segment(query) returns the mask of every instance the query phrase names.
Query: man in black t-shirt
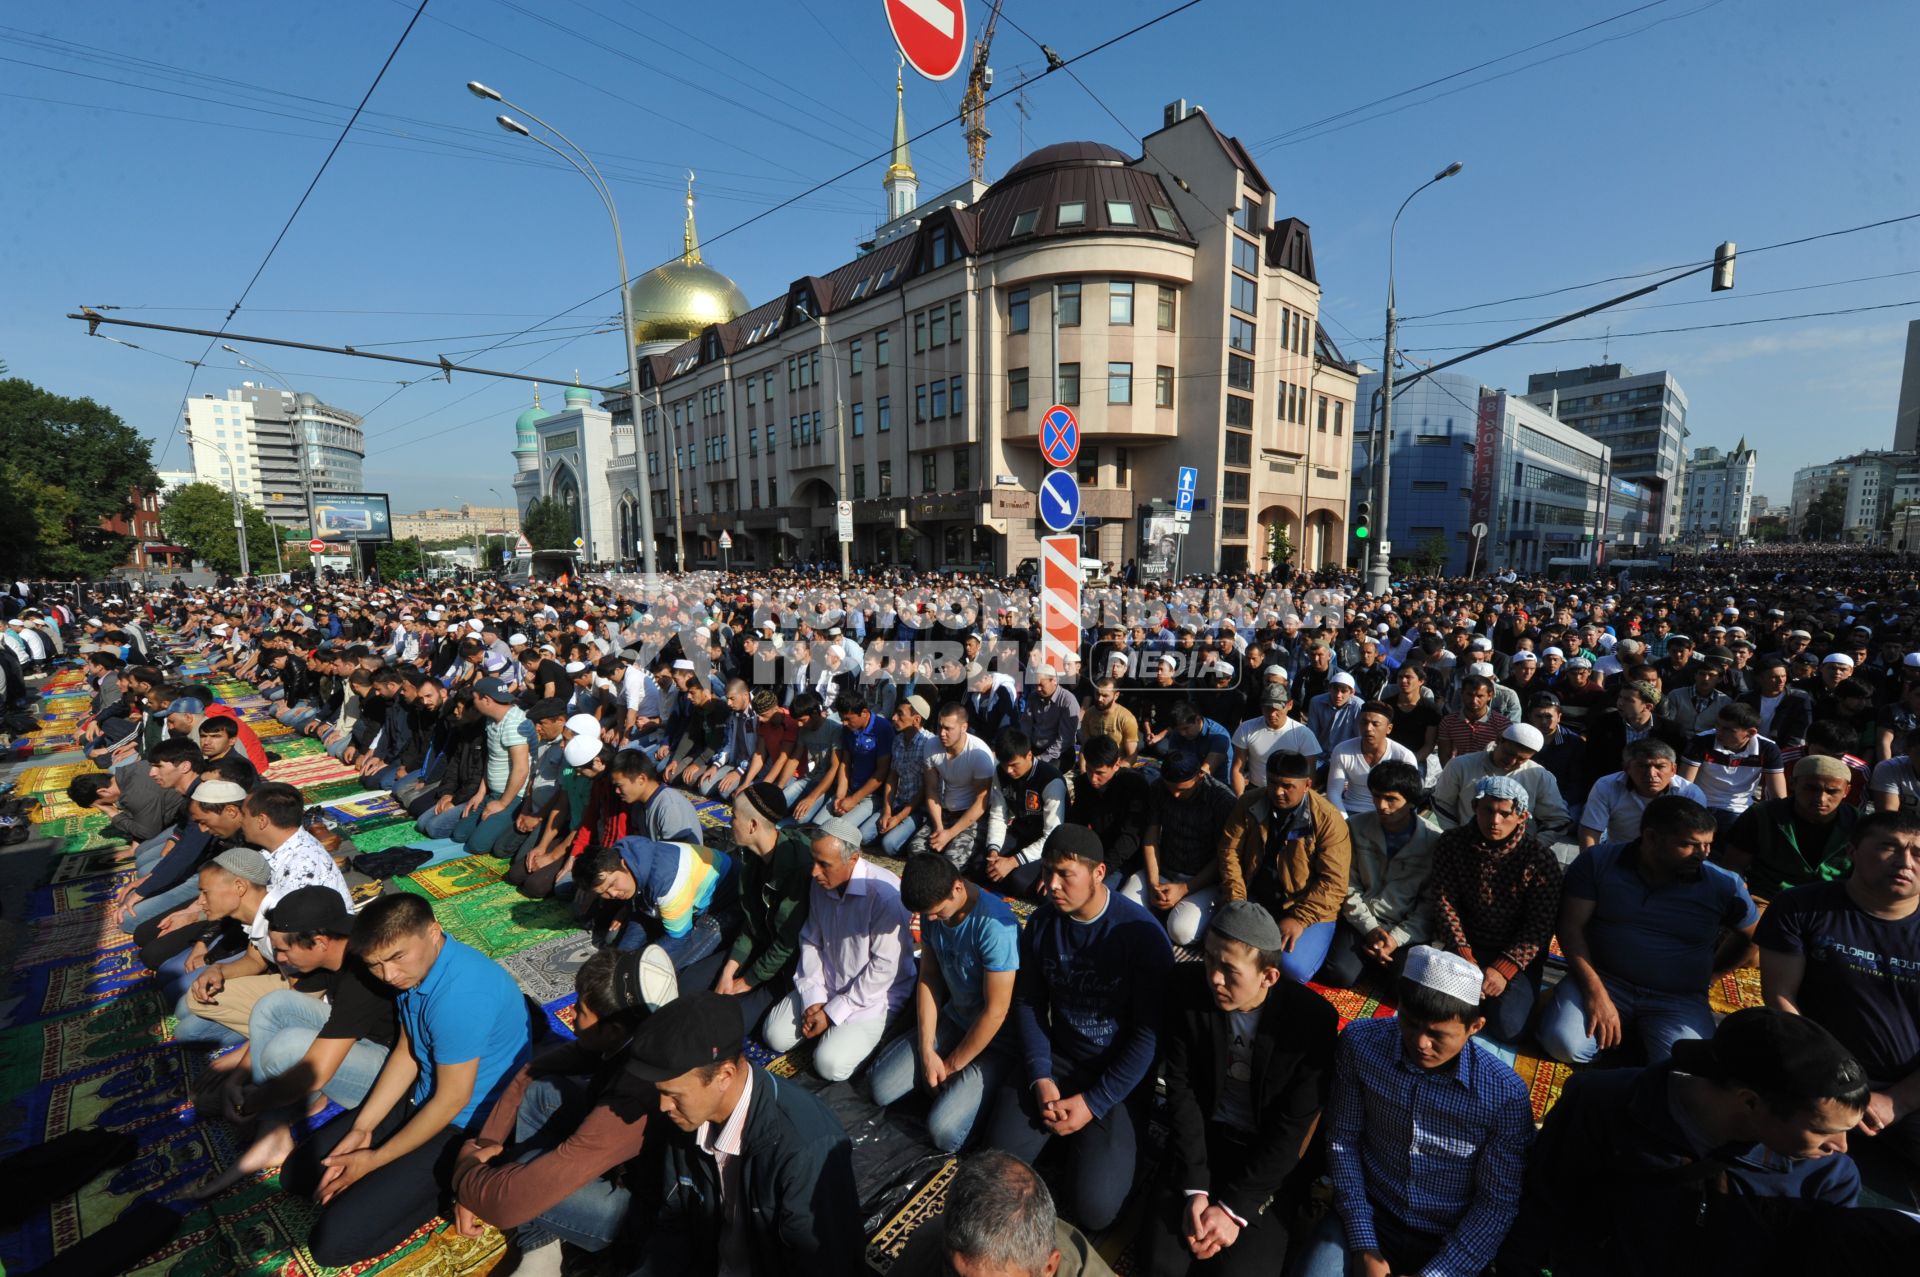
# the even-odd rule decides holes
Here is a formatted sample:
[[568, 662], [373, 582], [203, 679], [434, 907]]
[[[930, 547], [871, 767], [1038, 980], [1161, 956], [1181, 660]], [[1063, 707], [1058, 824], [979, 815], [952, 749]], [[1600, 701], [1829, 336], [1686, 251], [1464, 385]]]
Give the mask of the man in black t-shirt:
[[396, 1039], [395, 989], [374, 977], [348, 947], [353, 920], [339, 894], [330, 887], [310, 886], [290, 892], [267, 910], [267, 926], [277, 966], [293, 980], [293, 987], [262, 996], [249, 1017], [246, 1067], [233, 1070], [221, 1094], [221, 1107], [229, 1121], [254, 1126], [255, 1139], [231, 1169], [198, 1188], [197, 1195], [208, 1196], [258, 1169], [280, 1164], [294, 1146], [289, 1125], [313, 1099], [329, 1099], [349, 1109], [361, 1103], [373, 1086]]
[[1920, 884], [1920, 811], [1901, 810], [1864, 815], [1854, 829], [1851, 849], [1852, 871], [1846, 878], [1792, 888], [1772, 901], [1756, 932], [1766, 1004], [1805, 1015], [1823, 1025], [1861, 1062], [1872, 1084], [1872, 1097], [1858, 1132], [1913, 1164], [1920, 1165]]

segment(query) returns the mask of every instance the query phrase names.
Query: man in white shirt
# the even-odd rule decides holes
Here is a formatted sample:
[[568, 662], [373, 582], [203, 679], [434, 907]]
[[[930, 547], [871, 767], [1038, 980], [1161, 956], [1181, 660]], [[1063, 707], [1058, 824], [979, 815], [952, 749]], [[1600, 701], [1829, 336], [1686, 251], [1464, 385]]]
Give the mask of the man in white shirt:
[[940, 751], [929, 756], [925, 769], [923, 807], [929, 818], [907, 845], [906, 854], [929, 850], [946, 856], [963, 875], [976, 876], [977, 861], [986, 844], [982, 840], [989, 793], [996, 776], [996, 759], [988, 744], [968, 731], [968, 716], [965, 704], [955, 701], [942, 706], [937, 720]]
[[1290, 718], [1292, 703], [1291, 691], [1284, 680], [1275, 680], [1262, 693], [1263, 716], [1241, 722], [1230, 739], [1235, 750], [1232, 783], [1235, 794], [1244, 793], [1248, 787], [1263, 788], [1266, 783], [1266, 761], [1273, 753], [1282, 751], [1316, 757], [1322, 753], [1322, 744], [1307, 726]]
[[1600, 843], [1625, 843], [1639, 837], [1641, 818], [1647, 804], [1660, 796], [1675, 795], [1706, 804], [1699, 788], [1678, 776], [1678, 756], [1670, 744], [1652, 737], [1644, 737], [1625, 748], [1624, 770], [1601, 777], [1592, 788], [1580, 815], [1580, 846], [1584, 848]]
[[1362, 707], [1357, 724], [1359, 735], [1334, 746], [1329, 757], [1326, 794], [1329, 802], [1350, 817], [1373, 810], [1372, 798], [1365, 778], [1373, 767], [1386, 760], [1399, 761], [1418, 767], [1417, 759], [1411, 750], [1390, 738], [1393, 722], [1393, 708], [1383, 702], [1369, 702]]
[[1518, 723], [1510, 725], [1489, 749], [1458, 755], [1443, 768], [1432, 794], [1433, 809], [1444, 829], [1456, 828], [1473, 820], [1472, 794], [1479, 781], [1492, 774], [1512, 777], [1528, 791], [1533, 831], [1548, 843], [1568, 833], [1569, 813], [1554, 775], [1531, 759], [1544, 745], [1544, 736], [1530, 724]]

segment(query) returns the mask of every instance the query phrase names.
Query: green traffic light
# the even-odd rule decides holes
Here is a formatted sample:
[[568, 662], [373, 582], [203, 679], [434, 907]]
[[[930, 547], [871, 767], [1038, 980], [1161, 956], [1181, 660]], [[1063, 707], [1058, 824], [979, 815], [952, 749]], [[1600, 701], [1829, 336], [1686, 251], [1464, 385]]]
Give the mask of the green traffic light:
[[1365, 526], [1361, 526], [1354, 529], [1353, 534], [1356, 539], [1367, 539], [1370, 534], [1370, 529]]

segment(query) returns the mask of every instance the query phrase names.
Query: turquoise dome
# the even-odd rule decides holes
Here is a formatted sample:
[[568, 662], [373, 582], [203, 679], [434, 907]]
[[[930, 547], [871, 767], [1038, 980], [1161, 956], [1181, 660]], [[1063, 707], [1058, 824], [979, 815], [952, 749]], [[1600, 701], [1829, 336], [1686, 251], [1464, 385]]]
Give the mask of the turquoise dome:
[[516, 452], [524, 452], [531, 453], [537, 450], [537, 425], [554, 414], [540, 407], [536, 390], [535, 403], [518, 417], [516, 424]]
[[581, 386], [574, 386], [565, 388], [564, 399], [569, 410], [576, 406], [585, 407], [590, 406], [594, 395], [593, 391]]

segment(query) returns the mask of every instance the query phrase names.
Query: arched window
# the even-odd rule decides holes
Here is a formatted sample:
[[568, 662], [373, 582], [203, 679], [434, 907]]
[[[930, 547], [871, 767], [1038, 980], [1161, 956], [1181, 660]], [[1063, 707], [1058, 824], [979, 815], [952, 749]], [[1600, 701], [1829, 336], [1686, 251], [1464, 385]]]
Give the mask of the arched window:
[[550, 494], [564, 506], [568, 513], [571, 529], [575, 537], [581, 536], [582, 525], [580, 489], [576, 477], [566, 464], [556, 466], [551, 483]]

